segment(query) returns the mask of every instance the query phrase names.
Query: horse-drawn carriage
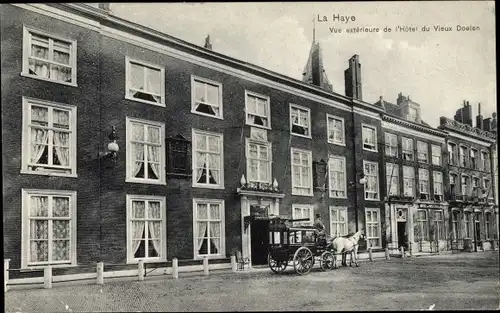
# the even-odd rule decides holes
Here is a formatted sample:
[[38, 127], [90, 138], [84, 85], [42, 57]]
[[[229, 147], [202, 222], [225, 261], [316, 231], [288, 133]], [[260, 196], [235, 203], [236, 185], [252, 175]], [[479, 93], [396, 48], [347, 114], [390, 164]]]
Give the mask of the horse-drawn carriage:
[[293, 226], [293, 222], [306, 221], [310, 219], [299, 219], [294, 220], [277, 217], [269, 220], [269, 232], [270, 237], [268, 263], [271, 270], [276, 273], [284, 272], [288, 265], [293, 266], [294, 270], [297, 274], [302, 275], [309, 273], [316, 261], [318, 261], [322, 270], [327, 271], [333, 269], [335, 265], [334, 260], [334, 256], [328, 245], [326, 238], [319, 235], [315, 227], [301, 225]]

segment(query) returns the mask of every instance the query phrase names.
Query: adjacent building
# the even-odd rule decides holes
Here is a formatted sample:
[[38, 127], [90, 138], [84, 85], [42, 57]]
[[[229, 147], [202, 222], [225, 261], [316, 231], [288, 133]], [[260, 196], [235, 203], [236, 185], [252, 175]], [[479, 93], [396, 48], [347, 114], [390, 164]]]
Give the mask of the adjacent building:
[[[320, 44], [314, 41], [300, 81], [215, 52], [208, 36], [203, 48], [114, 16], [107, 5], [96, 7], [84, 4], [3, 4], [1, 12], [2, 46], [2, 92], [4, 256], [11, 259], [10, 268], [34, 269], [49, 265], [70, 271], [101, 261], [107, 264], [134, 264], [139, 261], [169, 263], [173, 257], [192, 262], [208, 257], [213, 262], [225, 262], [237, 250], [254, 264], [266, 264], [269, 236], [266, 220], [271, 214], [312, 221], [320, 213], [330, 235], [344, 235], [364, 228], [367, 236], [361, 248], [396, 249], [407, 240], [415, 251], [429, 251], [435, 238], [446, 242], [447, 215], [455, 209], [448, 206], [445, 189], [447, 160], [443, 154], [449, 141], [488, 153], [487, 159], [493, 155], [491, 145], [497, 141], [487, 136], [463, 142], [447, 128], [434, 129], [420, 120], [420, 105], [401, 95], [394, 105], [382, 100], [373, 105], [362, 100], [361, 64], [358, 54], [352, 57], [345, 72], [345, 86], [332, 86], [324, 71]], [[494, 179], [481, 170], [478, 177], [492, 185]], [[484, 217], [499, 210], [491, 206], [480, 210]], [[332, 92], [344, 89], [346, 96]]]

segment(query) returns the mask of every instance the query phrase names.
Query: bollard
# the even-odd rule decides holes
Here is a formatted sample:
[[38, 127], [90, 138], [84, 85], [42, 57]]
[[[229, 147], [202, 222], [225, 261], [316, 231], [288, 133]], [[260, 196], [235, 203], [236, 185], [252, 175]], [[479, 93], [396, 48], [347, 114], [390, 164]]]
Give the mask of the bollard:
[[236, 272], [237, 270], [236, 258], [233, 254], [230, 258], [231, 260], [231, 264], [232, 272]]
[[104, 263], [102, 262], [98, 262], [97, 265], [97, 284], [99, 285], [103, 285], [104, 277]]
[[495, 251], [496, 249], [496, 241], [494, 240], [492, 240], [492, 250]]
[[400, 248], [401, 253], [401, 257], [404, 258], [405, 258], [405, 253], [404, 248], [402, 245]]
[[4, 259], [4, 291], [7, 292], [9, 288], [8, 289], [9, 273], [9, 267], [10, 259]]
[[205, 275], [209, 275], [208, 259], [208, 258], [205, 257], [203, 260], [203, 265], [204, 273]]
[[139, 281], [143, 281], [144, 279], [144, 262], [143, 260], [139, 260], [138, 263], [138, 279]]
[[172, 275], [174, 279], [177, 279], [178, 277], [178, 260], [177, 258], [173, 258], [172, 263]]
[[410, 256], [413, 256], [412, 251], [413, 250], [412, 247], [412, 242], [410, 242], [408, 243], [409, 247], [409, 252]]
[[385, 256], [386, 260], [390, 260], [389, 250], [386, 246], [385, 251]]
[[373, 261], [372, 248], [373, 247], [369, 247], [368, 249], [369, 255], [369, 260], [372, 261]]
[[45, 289], [49, 289], [52, 288], [52, 267], [50, 266], [46, 266], [48, 267], [44, 267], [44, 287]]

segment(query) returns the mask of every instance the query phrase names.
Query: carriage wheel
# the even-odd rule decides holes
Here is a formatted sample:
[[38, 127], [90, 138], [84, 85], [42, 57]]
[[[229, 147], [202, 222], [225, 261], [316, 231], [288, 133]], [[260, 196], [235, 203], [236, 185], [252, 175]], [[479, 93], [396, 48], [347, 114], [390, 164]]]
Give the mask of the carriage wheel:
[[278, 261], [273, 259], [269, 253], [268, 258], [268, 264], [271, 270], [276, 273], [282, 273], [286, 268], [288, 264], [288, 262], [287, 260], [283, 261]]
[[321, 268], [323, 271], [332, 270], [334, 267], [334, 258], [333, 254], [329, 251], [326, 251], [322, 253], [320, 257], [320, 264]]
[[301, 275], [307, 274], [311, 269], [314, 263], [314, 258], [312, 253], [311, 250], [306, 247], [301, 247], [295, 252], [293, 260], [295, 272]]

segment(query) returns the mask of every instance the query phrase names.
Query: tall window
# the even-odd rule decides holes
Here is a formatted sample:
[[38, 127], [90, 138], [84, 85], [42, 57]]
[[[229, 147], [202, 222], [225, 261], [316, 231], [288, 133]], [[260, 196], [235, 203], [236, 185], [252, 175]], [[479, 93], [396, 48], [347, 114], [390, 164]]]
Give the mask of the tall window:
[[343, 145], [345, 145], [345, 133], [344, 120], [345, 119], [328, 114], [327, 115], [327, 123], [328, 139], [328, 143]]
[[433, 240], [446, 240], [444, 222], [443, 213], [444, 212], [435, 210], [436, 211], [433, 211], [434, 215], [433, 222]]
[[269, 97], [261, 95], [247, 91], [245, 91], [246, 101], [246, 124], [259, 127], [269, 128], [271, 127], [270, 120], [270, 110]]
[[310, 205], [294, 204], [292, 206], [292, 218], [295, 219], [310, 219], [307, 221], [303, 221], [294, 223], [294, 225], [313, 225], [314, 221], [314, 211], [312, 206]]
[[414, 154], [413, 139], [409, 138], [402, 137], [402, 145], [403, 159], [406, 160], [412, 161], [414, 158]]
[[417, 158], [419, 162], [423, 163], [427, 163], [428, 161], [428, 144], [424, 142], [418, 141], [417, 142]]
[[366, 231], [366, 237], [367, 247], [381, 247], [381, 241], [380, 218], [380, 210], [377, 208], [365, 208]]
[[480, 191], [480, 181], [478, 177], [473, 177], [472, 180], [472, 195], [476, 197], [480, 196], [481, 192]]
[[329, 161], [329, 166], [328, 164], [329, 169], [330, 185], [330, 197], [337, 198], [346, 198], [346, 170], [345, 157], [334, 156], [330, 156]]
[[441, 157], [442, 153], [441, 150], [441, 146], [433, 145], [431, 146], [432, 156], [432, 164], [435, 165], [441, 165]]
[[146, 260], [155, 260], [166, 259], [166, 220], [165, 197], [136, 195], [127, 195], [127, 258], [128, 262], [135, 262], [141, 259]]
[[387, 191], [388, 195], [399, 195], [399, 169], [398, 165], [391, 163], [386, 163], [386, 172], [387, 180], [386, 178], [387, 184]]
[[65, 265], [76, 264], [76, 219], [77, 215], [76, 210], [76, 192], [22, 189], [22, 212], [23, 216], [22, 233], [22, 249], [21, 267], [24, 268], [36, 266], [57, 265]]
[[415, 177], [414, 168], [409, 166], [403, 166], [403, 174], [404, 192], [404, 196], [413, 197], [415, 196], [414, 189], [415, 191]]
[[334, 237], [339, 236], [347, 235], [348, 231], [347, 212], [347, 207], [338, 207], [330, 206], [330, 236]]
[[460, 154], [460, 166], [465, 167], [467, 166], [467, 148], [463, 146], [460, 146], [459, 152]]
[[225, 256], [225, 229], [224, 225], [225, 221], [224, 214], [224, 200], [193, 199], [194, 213], [193, 211], [194, 247], [194, 252], [195, 258], [212, 257], [221, 257]]
[[450, 194], [453, 195], [458, 195], [459, 193], [459, 191], [457, 185], [457, 175], [452, 173], [450, 173]]
[[442, 201], [443, 199], [443, 176], [441, 172], [434, 171], [433, 174], [433, 187], [434, 199], [437, 201]]
[[485, 178], [483, 178], [483, 187], [485, 190], [485, 196], [487, 196], [489, 198], [493, 198], [493, 190], [491, 189], [490, 180]]
[[470, 184], [469, 180], [470, 180], [468, 176], [461, 175], [461, 189], [462, 195], [469, 195]]
[[271, 143], [255, 141], [247, 139], [246, 145], [247, 167], [247, 182], [259, 182], [270, 183], [271, 181], [272, 164], [271, 147]]
[[378, 172], [378, 163], [366, 161], [364, 161], [364, 173], [366, 178], [365, 191], [365, 199], [370, 200], [379, 200], [379, 195]]
[[21, 172], [26, 173], [49, 174], [47, 173], [66, 176], [76, 176], [76, 107], [44, 101], [28, 98], [23, 98], [23, 134], [22, 134], [23, 146], [22, 161], [23, 160]]
[[485, 212], [485, 231], [486, 239], [490, 239], [494, 236], [491, 235], [493, 234], [492, 231], [491, 224], [492, 218], [492, 214], [489, 212]]
[[143, 102], [156, 105], [165, 106], [165, 81], [164, 68], [145, 62], [131, 59], [126, 56], [126, 98], [132, 100]]
[[460, 217], [460, 212], [456, 210], [453, 210], [452, 213], [452, 232], [454, 241], [459, 239], [460, 229], [459, 225]]
[[290, 104], [290, 125], [291, 133], [295, 135], [303, 136], [311, 139], [311, 124], [310, 109], [296, 105]]
[[158, 184], [165, 184], [165, 151], [164, 128], [164, 123], [134, 119], [127, 117], [127, 169], [127, 182], [132, 182]]
[[193, 145], [194, 143], [192, 158], [193, 156], [193, 187], [219, 188], [223, 188], [223, 135], [221, 134], [202, 131], [193, 129]]
[[292, 174], [292, 194], [299, 195], [313, 195], [312, 186], [312, 152], [310, 151], [296, 149], [292, 148], [291, 151], [292, 162], [291, 166]]
[[482, 151], [481, 154], [481, 166], [483, 171], [486, 172], [490, 172], [489, 157], [487, 152]]
[[429, 239], [428, 232], [428, 228], [427, 211], [425, 210], [417, 210], [416, 233], [415, 231], [416, 242], [417, 241], [428, 241]]
[[199, 114], [222, 118], [222, 84], [217, 82], [202, 78], [191, 76], [192, 107], [191, 112]]
[[468, 211], [465, 211], [464, 214], [464, 224], [465, 236], [464, 238], [470, 239], [472, 235], [473, 231], [472, 230], [472, 213]]
[[478, 150], [472, 149], [470, 151], [470, 167], [474, 169], [478, 169], [477, 151]]
[[385, 154], [388, 156], [398, 157], [398, 144], [397, 135], [385, 132]]
[[448, 159], [449, 164], [456, 164], [457, 160], [456, 159], [456, 145], [452, 143], [448, 143], [447, 148], [448, 146], [448, 153], [449, 161]]
[[59, 37], [25, 27], [23, 28], [24, 33], [23, 38], [24, 43], [23, 66], [23, 74], [30, 77], [43, 79], [70, 85], [76, 86], [77, 78], [77, 41]]
[[421, 169], [418, 169], [419, 177], [419, 186], [420, 198], [423, 199], [428, 200], [429, 198], [429, 171], [426, 169], [419, 168]]
[[377, 140], [376, 127], [368, 125], [362, 125], [362, 131], [363, 149], [373, 151], [377, 151]]

